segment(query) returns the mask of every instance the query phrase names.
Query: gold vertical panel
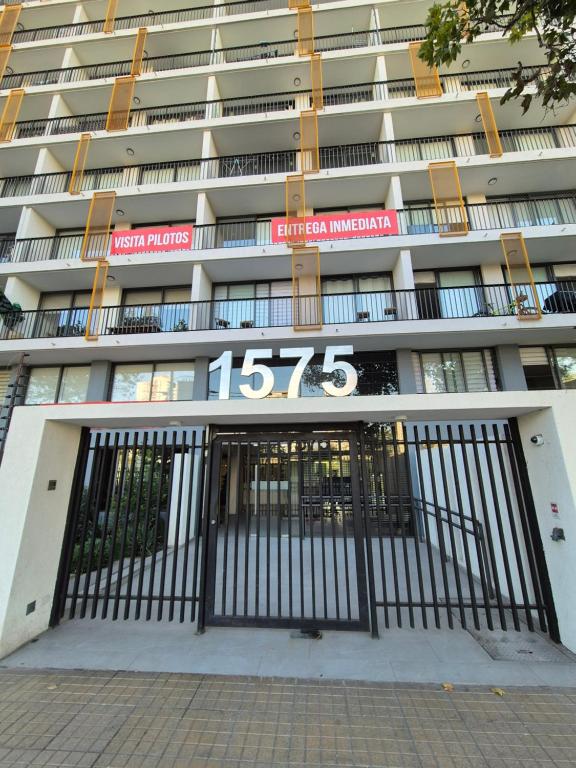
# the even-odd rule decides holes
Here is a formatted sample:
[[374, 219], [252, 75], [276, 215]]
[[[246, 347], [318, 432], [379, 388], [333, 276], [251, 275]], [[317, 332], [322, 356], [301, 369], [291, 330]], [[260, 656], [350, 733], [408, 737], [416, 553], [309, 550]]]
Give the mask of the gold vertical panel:
[[298, 8], [298, 39], [297, 54], [301, 56], [306, 56], [314, 53], [314, 29], [313, 12], [311, 7]]
[[96, 341], [99, 336], [99, 324], [100, 316], [103, 304], [109, 265], [108, 261], [103, 259], [97, 261], [86, 325], [85, 336], [86, 341]]
[[458, 172], [455, 161], [430, 163], [428, 167], [434, 200], [439, 236], [456, 236], [468, 234], [468, 225]]
[[0, 45], [0, 78], [1, 80], [4, 76], [9, 58], [12, 50], [12, 45]]
[[300, 140], [301, 162], [301, 170], [304, 174], [317, 173], [320, 171], [320, 161], [318, 131], [318, 119], [316, 110], [306, 110], [301, 112], [300, 117]]
[[312, 101], [312, 108], [315, 110], [321, 110], [324, 108], [323, 89], [323, 71], [321, 54], [317, 53], [312, 55], [310, 60], [311, 64], [311, 79]]
[[91, 134], [85, 133], [80, 136], [77, 148], [71, 177], [68, 192], [73, 195], [79, 194], [81, 190], [85, 166], [91, 139]]
[[306, 244], [306, 238], [305, 228], [306, 218], [305, 182], [304, 175], [297, 175], [287, 176], [285, 190], [286, 219], [287, 231], [286, 240], [287, 244], [291, 245]]
[[0, 143], [10, 142], [13, 137], [16, 123], [21, 106], [24, 94], [24, 89], [14, 89], [9, 92], [8, 98], [5, 103], [0, 120]]
[[135, 76], [139, 76], [142, 72], [142, 65], [146, 41], [148, 32], [147, 28], [140, 28], [138, 31], [133, 53], [133, 56], [130, 75]]
[[110, 132], [117, 131], [122, 131], [128, 128], [133, 95], [135, 84], [135, 76], [117, 77], [113, 87], [112, 95], [110, 101], [106, 126], [106, 130]]
[[294, 10], [310, 7], [310, 0], [288, 0], [288, 8]]
[[490, 99], [487, 92], [478, 92], [476, 97], [487, 142], [490, 156], [493, 157], [500, 157], [504, 154], [497, 126]]
[[102, 260], [106, 258], [110, 234], [112, 217], [116, 198], [116, 192], [95, 192], [91, 201], [81, 252], [81, 260], [86, 261]]
[[112, 33], [114, 30], [116, 13], [118, 4], [118, 0], [108, 0], [106, 15], [104, 23], [103, 30], [106, 33]]
[[22, 7], [21, 3], [9, 6], [5, 5], [2, 13], [0, 16], [0, 45], [10, 45], [19, 17]]
[[409, 44], [409, 51], [417, 98], [428, 98], [441, 96], [443, 92], [441, 83], [438, 71], [436, 67], [429, 67], [425, 62], [420, 59], [419, 54], [422, 42], [413, 42]]
[[321, 285], [320, 266], [320, 252], [318, 247], [293, 247], [292, 252], [292, 288], [293, 310], [293, 327], [294, 331], [303, 330], [320, 330], [323, 324], [322, 315]]
[[[539, 320], [542, 316], [542, 311], [536, 289], [534, 278], [525, 243], [522, 233], [518, 232], [503, 233], [500, 237], [506, 263], [509, 283], [512, 291], [516, 311], [516, 315], [519, 320]], [[514, 268], [519, 268], [527, 272], [528, 280], [519, 285], [514, 273]], [[526, 293], [526, 286], [529, 286], [531, 295]]]

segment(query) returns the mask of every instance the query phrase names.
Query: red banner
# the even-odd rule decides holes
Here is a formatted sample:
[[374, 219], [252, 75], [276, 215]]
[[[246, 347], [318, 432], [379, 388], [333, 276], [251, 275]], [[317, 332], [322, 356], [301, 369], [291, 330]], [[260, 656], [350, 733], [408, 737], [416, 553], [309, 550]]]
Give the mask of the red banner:
[[311, 242], [362, 237], [398, 235], [398, 223], [396, 211], [392, 210], [379, 210], [337, 214], [310, 216], [303, 219], [295, 218], [288, 221], [285, 217], [272, 219], [272, 243], [284, 243], [302, 234], [305, 227], [306, 240]]
[[156, 227], [118, 231], [112, 233], [110, 254], [115, 255], [124, 255], [152, 253], [185, 250], [191, 250], [193, 243], [193, 225], [181, 225], [172, 227]]

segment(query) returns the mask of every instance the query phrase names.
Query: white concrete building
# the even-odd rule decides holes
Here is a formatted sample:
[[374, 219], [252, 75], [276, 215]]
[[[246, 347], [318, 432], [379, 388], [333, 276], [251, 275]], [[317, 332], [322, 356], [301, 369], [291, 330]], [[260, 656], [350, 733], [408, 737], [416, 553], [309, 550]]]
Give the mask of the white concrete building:
[[309, 5], [307, 0], [168, 0], [156, 11], [140, 0], [33, 0], [5, 6], [1, 23], [0, 222], [0, 400], [4, 402], [0, 436], [0, 658], [66, 617], [186, 621], [207, 629], [214, 625], [351, 629], [384, 633], [388, 627], [441, 627], [538, 631], [576, 651], [576, 604], [572, 591], [576, 511], [576, 191], [576, 103], [546, 111], [536, 100], [525, 116], [517, 102], [500, 105], [519, 57], [529, 67], [544, 61], [534, 36], [512, 48], [490, 28], [447, 71], [426, 71], [416, 58], [429, 2], [337, 0]]

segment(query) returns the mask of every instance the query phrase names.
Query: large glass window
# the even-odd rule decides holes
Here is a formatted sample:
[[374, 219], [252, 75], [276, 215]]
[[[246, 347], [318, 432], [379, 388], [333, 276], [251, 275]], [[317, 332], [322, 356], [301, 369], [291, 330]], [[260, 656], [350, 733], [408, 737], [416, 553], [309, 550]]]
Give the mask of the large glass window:
[[570, 348], [557, 348], [553, 349], [556, 366], [561, 387], [567, 389], [576, 389], [576, 347]]
[[48, 368], [33, 368], [31, 371], [26, 395], [25, 399], [25, 403], [30, 405], [52, 403], [56, 402], [58, 387], [60, 376], [60, 367], [52, 367]]
[[58, 403], [69, 403], [86, 402], [90, 372], [90, 366], [73, 366], [63, 368], [58, 397]]
[[420, 380], [420, 390], [426, 393], [449, 393], [490, 391], [496, 389], [492, 357], [489, 350], [471, 350], [467, 351], [449, 351], [416, 353], [415, 362], [417, 369], [417, 376]]
[[172, 363], [145, 363], [117, 365], [114, 370], [111, 398], [111, 402], [191, 400], [193, 392], [194, 370], [194, 362], [176, 362]]
[[86, 401], [90, 371], [90, 366], [59, 366], [55, 367], [40, 367], [31, 369], [25, 400], [28, 405], [57, 403], [74, 403]]
[[[358, 385], [352, 396], [398, 394], [398, 379], [395, 352], [378, 352], [376, 353], [359, 353], [346, 358], [358, 371]], [[342, 386], [339, 373], [332, 375], [322, 373], [323, 355], [316, 355], [305, 371], [300, 386], [300, 397], [318, 397], [327, 396], [322, 386], [322, 382], [332, 381], [336, 386]], [[268, 396], [272, 398], [287, 398], [288, 385], [294, 369], [295, 361], [281, 361], [277, 359], [266, 362], [273, 371], [275, 383], [273, 392]], [[241, 377], [242, 359], [235, 359], [232, 371], [230, 393], [230, 399], [240, 400], [244, 398], [238, 386], [246, 383], [257, 389], [261, 383], [261, 376]], [[218, 399], [220, 386], [220, 369], [211, 373], [209, 379], [209, 400]]]
[[392, 288], [392, 280], [388, 274], [326, 278], [322, 280], [323, 319], [325, 323], [334, 323], [367, 321], [380, 321], [393, 318], [395, 313], [393, 296], [390, 292]]

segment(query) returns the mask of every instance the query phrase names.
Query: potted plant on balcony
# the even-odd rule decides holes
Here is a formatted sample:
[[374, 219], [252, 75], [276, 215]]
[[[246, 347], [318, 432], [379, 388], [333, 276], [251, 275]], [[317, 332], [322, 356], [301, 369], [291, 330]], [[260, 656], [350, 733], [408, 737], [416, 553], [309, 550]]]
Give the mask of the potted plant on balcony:
[[13, 330], [17, 324], [21, 322], [23, 318], [23, 312], [20, 304], [11, 302], [5, 295], [3, 291], [0, 290], [0, 314], [4, 325], [8, 330]]

